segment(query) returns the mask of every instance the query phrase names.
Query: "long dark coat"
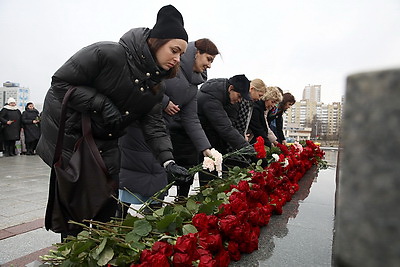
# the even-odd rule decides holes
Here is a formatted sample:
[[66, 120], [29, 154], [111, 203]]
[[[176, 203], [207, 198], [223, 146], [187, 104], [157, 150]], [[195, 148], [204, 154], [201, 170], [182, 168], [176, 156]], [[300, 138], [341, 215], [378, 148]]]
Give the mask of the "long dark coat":
[[39, 123], [35, 124], [34, 125], [33, 120], [37, 120], [39, 117], [39, 111], [35, 109], [31, 110], [29, 108], [25, 108], [25, 110], [22, 114], [22, 124], [24, 131], [25, 142], [29, 143], [39, 139], [41, 134], [40, 128], [40, 124]]
[[277, 138], [278, 143], [282, 143], [285, 138], [283, 131], [283, 111], [281, 110], [276, 111], [278, 112], [273, 112], [271, 109], [268, 113], [267, 121], [268, 121], [270, 128], [274, 133]]
[[249, 124], [249, 128], [254, 136], [252, 140], [253, 144], [255, 142], [257, 137], [259, 136], [263, 137], [264, 141], [267, 146], [271, 147], [271, 144], [268, 138], [268, 129], [264, 114], [266, 110], [265, 106], [265, 102], [263, 100], [259, 100], [259, 101], [254, 102], [252, 116]]
[[119, 143], [121, 151], [121, 170], [119, 176], [119, 188], [122, 189], [126, 188], [133, 193], [138, 193], [142, 196], [146, 197], [150, 197], [162, 189], [167, 185], [167, 175], [165, 170], [156, 159], [154, 155], [145, 140], [141, 129], [137, 124], [133, 124], [127, 128], [127, 133], [119, 139]]
[[[21, 113], [19, 109], [6, 105], [0, 112], [0, 120], [4, 126], [2, 132], [4, 141], [15, 141], [20, 140], [21, 126]], [[8, 125], [6, 121], [12, 121], [14, 122]]]
[[208, 81], [203, 84], [198, 92], [197, 98], [198, 102], [198, 114], [203, 128], [212, 146], [222, 154], [227, 153], [228, 144], [235, 150], [248, 146], [249, 144], [232, 124], [233, 121], [237, 120], [239, 107], [238, 103], [234, 104], [230, 103], [229, 95], [227, 90], [229, 86], [228, 79], [222, 78], [208, 80]]
[[197, 114], [197, 98], [198, 86], [207, 80], [207, 75], [206, 71], [201, 73], [194, 72], [193, 68], [195, 61], [195, 56], [197, 51], [194, 42], [190, 42], [185, 53], [181, 58], [181, 63], [180, 70], [175, 78], [171, 79], [165, 81], [166, 87], [166, 91], [163, 100], [163, 108], [165, 108], [168, 104], [171, 101], [180, 107], [180, 111], [176, 115], [171, 116], [164, 112], [163, 113], [168, 128], [173, 130], [184, 131], [188, 134], [197, 151], [200, 152], [211, 147], [211, 146], [203, 129]]

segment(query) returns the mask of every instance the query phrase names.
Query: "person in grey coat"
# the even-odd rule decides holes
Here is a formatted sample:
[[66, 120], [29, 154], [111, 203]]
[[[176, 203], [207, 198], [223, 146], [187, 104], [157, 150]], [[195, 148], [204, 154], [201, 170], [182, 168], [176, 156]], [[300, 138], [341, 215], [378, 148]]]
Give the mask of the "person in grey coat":
[[[173, 146], [173, 153], [176, 163], [186, 168], [191, 168], [199, 163], [199, 156], [194, 151], [201, 153], [205, 156], [211, 156], [210, 148], [212, 147], [202, 127], [197, 114], [197, 96], [198, 86], [207, 80], [207, 69], [210, 68], [215, 58], [219, 53], [218, 49], [214, 43], [208, 39], [204, 38], [191, 43], [189, 41], [187, 51], [181, 58], [180, 70], [175, 78], [171, 79], [165, 81], [166, 89], [163, 100], [163, 113], [170, 135]], [[190, 187], [193, 182], [193, 175], [187, 183], [182, 182], [176, 183], [178, 197], [187, 197], [189, 192]]]
[[[228, 79], [224, 78], [213, 79], [209, 80], [203, 84], [197, 94], [198, 106], [198, 115], [203, 128], [211, 145], [221, 153], [224, 154], [228, 153], [229, 146], [236, 150], [246, 147], [252, 150], [249, 143], [241, 133], [233, 126], [233, 122], [237, 120], [238, 117], [239, 103], [244, 99], [251, 101], [252, 99], [249, 92], [250, 86], [250, 82], [245, 75], [236, 75]], [[214, 177], [201, 171], [199, 174], [200, 186], [205, 184], [210, 180]]]

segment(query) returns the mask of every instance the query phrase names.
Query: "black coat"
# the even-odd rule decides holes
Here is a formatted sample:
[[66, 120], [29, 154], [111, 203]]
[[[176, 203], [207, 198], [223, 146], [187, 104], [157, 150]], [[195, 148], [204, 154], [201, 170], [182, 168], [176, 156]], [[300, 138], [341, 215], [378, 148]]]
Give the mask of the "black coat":
[[271, 109], [268, 114], [268, 118], [267, 118], [270, 128], [274, 133], [277, 138], [278, 143], [283, 143], [281, 142], [286, 139], [285, 138], [283, 131], [283, 112], [282, 110], [278, 110], [275, 114]]
[[[162, 116], [161, 103], [164, 92], [164, 86], [157, 88], [168, 73], [158, 67], [150, 52], [146, 41], [150, 32], [149, 28], [137, 28], [129, 31], [120, 39], [119, 43], [111, 42], [101, 42], [90, 45], [80, 50], [67, 61], [52, 77], [52, 83], [45, 99], [41, 122], [42, 134], [37, 147], [37, 152], [44, 161], [50, 166], [53, 162], [54, 151], [58, 130], [62, 100], [69, 87], [76, 87], [76, 91], [71, 96], [68, 107], [67, 113], [63, 155], [67, 162], [72, 153], [75, 142], [81, 135], [81, 112], [90, 113], [94, 138], [106, 165], [111, 175], [118, 174], [120, 167], [120, 153], [118, 147], [118, 138], [124, 134], [124, 129], [135, 120], [139, 121], [145, 137], [160, 163], [173, 158], [171, 142], [166, 132], [165, 124]], [[101, 115], [101, 110], [96, 110], [96, 106], [102, 106], [105, 100], [110, 100], [118, 109], [123, 117], [122, 126], [118, 129], [106, 127]]]
[[[3, 136], [3, 140], [8, 141], [15, 141], [20, 140], [21, 126], [21, 113], [19, 109], [6, 105], [0, 112], [0, 120], [3, 126], [2, 134]], [[6, 121], [12, 121], [14, 122], [8, 125]]]
[[255, 137], [251, 140], [255, 143], [256, 138], [260, 136], [264, 138], [264, 144], [270, 147], [271, 147], [271, 144], [268, 138], [268, 132], [267, 121], [265, 120], [265, 116], [264, 114], [266, 110], [265, 106], [265, 102], [263, 100], [259, 100], [259, 101], [254, 102], [252, 114], [251, 119], [249, 124], [249, 128], [254, 136]]
[[22, 114], [22, 124], [24, 131], [25, 142], [29, 143], [35, 141], [35, 140], [39, 140], [41, 132], [40, 129], [40, 123], [33, 124], [33, 120], [38, 120], [39, 118], [39, 112], [35, 109], [31, 110], [27, 108], [26, 108], [24, 112]]
[[198, 92], [197, 98], [198, 100], [198, 114], [203, 128], [212, 146], [222, 154], [227, 153], [229, 145], [236, 150], [250, 145], [232, 124], [233, 121], [237, 120], [239, 104], [231, 104], [230, 102], [229, 95], [227, 90], [229, 86], [228, 79], [222, 78], [218, 79], [213, 79], [209, 80], [203, 84]]
[[197, 113], [197, 99], [198, 85], [204, 83], [207, 79], [207, 75], [206, 71], [199, 73], [193, 71], [197, 49], [194, 44], [194, 42], [190, 42], [186, 52], [181, 58], [181, 65], [180, 70], [175, 78], [164, 81], [166, 85], [166, 90], [163, 101], [163, 109], [171, 101], [180, 107], [180, 111], [176, 115], [171, 116], [164, 112], [162, 112], [167, 123], [168, 128], [172, 129], [185, 131], [196, 148], [198, 152], [211, 148], [211, 146], [201, 126]]
[[121, 170], [119, 176], [119, 188], [122, 189], [126, 188], [133, 193], [138, 193], [145, 197], [150, 197], [162, 189], [168, 184], [167, 179], [167, 175], [165, 170], [156, 159], [148, 145], [145, 141], [142, 131], [136, 124], [133, 124], [127, 128], [127, 133], [119, 139], [119, 143], [121, 151]]

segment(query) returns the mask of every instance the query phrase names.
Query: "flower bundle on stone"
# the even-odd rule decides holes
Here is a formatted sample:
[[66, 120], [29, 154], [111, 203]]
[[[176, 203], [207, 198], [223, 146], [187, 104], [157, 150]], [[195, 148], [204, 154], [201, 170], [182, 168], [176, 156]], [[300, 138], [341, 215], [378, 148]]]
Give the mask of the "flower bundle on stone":
[[[189, 197], [184, 205], [167, 205], [156, 211], [150, 216], [139, 218], [130, 215], [123, 221], [110, 222], [109, 224], [96, 224], [98, 229], [89, 229], [80, 234], [77, 239], [71, 239], [65, 244], [58, 244], [58, 250], [46, 258], [48, 262], [59, 263], [66, 261], [71, 264], [143, 267], [152, 266], [195, 266], [199, 267], [228, 266], [231, 261], [239, 261], [242, 253], [250, 253], [258, 249], [258, 240], [260, 232], [260, 228], [267, 225], [272, 215], [283, 213], [282, 208], [292, 197], [299, 188], [298, 182], [313, 165], [321, 166], [324, 152], [317, 146], [309, 140], [301, 150], [298, 145], [287, 146], [279, 145], [264, 156], [269, 164], [265, 167], [261, 166], [261, 161], [254, 163], [247, 168], [235, 167], [229, 170], [228, 175], [222, 179], [215, 179], [206, 186], [201, 188], [198, 194]], [[219, 159], [217, 154], [213, 161], [213, 167]]]

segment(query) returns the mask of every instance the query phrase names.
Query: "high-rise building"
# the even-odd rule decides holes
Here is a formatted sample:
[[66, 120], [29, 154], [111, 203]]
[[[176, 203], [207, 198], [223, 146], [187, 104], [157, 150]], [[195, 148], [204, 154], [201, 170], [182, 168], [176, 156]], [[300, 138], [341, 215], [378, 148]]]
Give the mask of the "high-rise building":
[[8, 98], [13, 97], [16, 101], [17, 106], [21, 111], [25, 110], [26, 103], [30, 102], [29, 101], [30, 96], [30, 92], [29, 88], [23, 87], [20, 86], [19, 83], [16, 83], [8, 81], [3, 83], [3, 87], [0, 87], [0, 108], [4, 107], [8, 99]]
[[[303, 99], [297, 102], [286, 112], [285, 125], [297, 125], [297, 129], [311, 129], [311, 138], [321, 137], [326, 136], [324, 137], [334, 138], [339, 137], [343, 106], [343, 98], [341, 102], [334, 102], [330, 104], [325, 104], [320, 102], [321, 86], [319, 85], [307, 85], [303, 92]], [[286, 127], [289, 131], [293, 131], [294, 127]], [[293, 133], [288, 133], [289, 135], [293, 135]]]
[[317, 102], [321, 102], [321, 85], [307, 85], [303, 90], [303, 95], [302, 100], [308, 100]]

